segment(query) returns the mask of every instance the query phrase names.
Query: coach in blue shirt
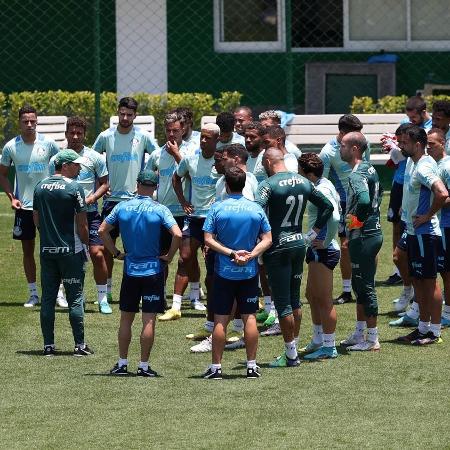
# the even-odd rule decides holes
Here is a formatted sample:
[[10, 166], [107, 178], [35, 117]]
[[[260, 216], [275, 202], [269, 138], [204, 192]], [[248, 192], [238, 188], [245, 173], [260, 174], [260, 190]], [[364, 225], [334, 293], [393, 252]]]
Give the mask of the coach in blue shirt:
[[225, 172], [226, 187], [229, 198], [223, 201], [214, 203], [208, 213], [203, 227], [206, 245], [216, 253], [214, 272], [213, 304], [214, 318], [214, 328], [212, 338], [212, 363], [203, 376], [210, 379], [222, 379], [221, 361], [225, 343], [226, 330], [235, 300], [244, 322], [244, 337], [246, 345], [247, 359], [247, 378], [256, 378], [260, 376], [256, 362], [256, 354], [258, 339], [258, 333], [256, 324], [255, 313], [258, 307], [258, 270], [257, 257], [270, 247], [272, 242], [271, 229], [267, 218], [262, 208], [255, 203], [246, 199], [242, 194], [246, 179], [246, 172], [234, 166]]
[[[109, 373], [116, 375], [128, 375], [128, 350], [131, 338], [131, 328], [135, 315], [139, 310], [139, 304], [142, 299], [142, 314], [143, 326], [140, 339], [141, 345], [141, 360], [137, 372], [138, 376], [152, 377], [158, 375], [147, 365], [154, 338], [154, 330], [156, 313], [164, 311], [164, 269], [166, 264], [170, 263], [181, 242], [181, 231], [168, 208], [152, 200], [152, 196], [157, 186], [158, 178], [153, 171], [140, 171], [137, 180], [137, 196], [133, 199], [118, 203], [100, 226], [99, 233], [106, 247], [116, 259], [124, 260], [124, 269], [120, 295], [120, 303], [121, 317], [118, 336], [119, 350], [119, 361]], [[160, 256], [160, 233], [163, 225], [172, 235], [172, 242], [168, 253]], [[119, 227], [121, 236], [126, 253], [117, 249], [110, 235], [110, 231]]]

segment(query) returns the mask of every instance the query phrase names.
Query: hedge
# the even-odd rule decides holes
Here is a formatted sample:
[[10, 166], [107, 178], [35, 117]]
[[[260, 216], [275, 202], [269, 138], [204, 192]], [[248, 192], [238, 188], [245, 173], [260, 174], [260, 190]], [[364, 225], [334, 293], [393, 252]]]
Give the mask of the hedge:
[[[353, 114], [362, 114], [385, 113], [404, 113], [406, 101], [408, 100], [408, 96], [404, 95], [398, 96], [386, 96], [381, 98], [376, 102], [370, 97], [354, 97], [350, 109]], [[432, 111], [432, 106], [435, 101], [442, 100], [450, 101], [450, 96], [442, 95], [428, 96], [424, 96], [424, 99], [427, 105], [427, 110]]]
[[[0, 107], [2, 111], [0, 118], [0, 141], [5, 142], [19, 133], [18, 120], [18, 112], [21, 106], [28, 104], [33, 105], [37, 110], [39, 115], [64, 115], [69, 116], [78, 115], [85, 118], [88, 123], [87, 143], [92, 144], [95, 139], [95, 97], [93, 92], [85, 91], [70, 92], [58, 90], [59, 91], [33, 92], [28, 91], [13, 93], [6, 95], [0, 92]], [[162, 126], [164, 115], [169, 109], [181, 106], [190, 107], [194, 114], [194, 127], [199, 129], [201, 116], [215, 114], [219, 111], [231, 111], [239, 106], [242, 94], [238, 92], [223, 92], [216, 98], [210, 94], [204, 93], [177, 93], [157, 94], [140, 93], [130, 94], [139, 102], [138, 113], [142, 115], [154, 115], [156, 123], [156, 136], [160, 142], [164, 142], [164, 131]], [[117, 94], [112, 92], [102, 92], [100, 98], [101, 120], [101, 130], [106, 129], [109, 125], [109, 116], [116, 115], [117, 107]]]

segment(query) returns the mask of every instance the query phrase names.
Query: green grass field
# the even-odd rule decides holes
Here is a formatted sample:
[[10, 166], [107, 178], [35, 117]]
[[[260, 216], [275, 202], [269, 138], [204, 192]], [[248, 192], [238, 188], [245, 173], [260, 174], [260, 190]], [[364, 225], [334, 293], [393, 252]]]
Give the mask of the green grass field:
[[[13, 215], [5, 196], [0, 194], [0, 253], [1, 268], [0, 327], [2, 371], [1, 377], [0, 426], [2, 448], [199, 448], [203, 449], [261, 447], [274, 448], [450, 448], [448, 371], [450, 367], [450, 332], [443, 331], [444, 344], [421, 348], [397, 345], [391, 341], [405, 330], [388, 328], [388, 321], [392, 319], [391, 302], [400, 292], [399, 288], [378, 287], [380, 307], [379, 329], [382, 348], [379, 353], [343, 354], [335, 360], [318, 363], [303, 363], [295, 369], [268, 369], [267, 363], [283, 350], [282, 337], [260, 338], [258, 359], [263, 375], [259, 380], [245, 380], [245, 350], [225, 352], [223, 366], [226, 378], [220, 382], [203, 380], [200, 376], [210, 361], [210, 354], [189, 354], [190, 343], [184, 336], [204, 323], [202, 314], [185, 308], [181, 321], [157, 324], [155, 345], [149, 362], [163, 376], [157, 379], [116, 378], [107, 375], [117, 358], [116, 337], [119, 315], [117, 303], [111, 316], [102, 316], [96, 311], [94, 285], [91, 267], [86, 278], [87, 309], [86, 320], [86, 340], [96, 353], [92, 357], [72, 358], [73, 344], [67, 314], [64, 310], [57, 311], [56, 344], [62, 355], [54, 358], [43, 358], [38, 307], [33, 310], [22, 308], [28, 292], [22, 269], [20, 243], [11, 239]], [[386, 197], [383, 206], [383, 229], [387, 230], [379, 261], [377, 280], [384, 280], [391, 271], [391, 245], [390, 228], [384, 219], [387, 203]], [[354, 304], [338, 306], [337, 340], [344, 339], [354, 326]], [[135, 370], [139, 361], [138, 340], [140, 323], [137, 319], [129, 357], [131, 369]], [[306, 304], [300, 342], [304, 344], [310, 339], [311, 327], [309, 308]], [[115, 272], [114, 298], [118, 298], [121, 268], [118, 263]], [[339, 270], [336, 270], [335, 295], [340, 291]]]

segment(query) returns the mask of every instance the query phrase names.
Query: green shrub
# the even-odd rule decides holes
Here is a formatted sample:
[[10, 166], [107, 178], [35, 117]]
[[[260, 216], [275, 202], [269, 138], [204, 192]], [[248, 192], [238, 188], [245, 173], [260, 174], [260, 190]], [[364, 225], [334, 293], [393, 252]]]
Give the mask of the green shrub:
[[0, 93], [0, 143], [4, 141], [5, 137], [7, 120], [7, 98], [5, 94], [1, 92]]

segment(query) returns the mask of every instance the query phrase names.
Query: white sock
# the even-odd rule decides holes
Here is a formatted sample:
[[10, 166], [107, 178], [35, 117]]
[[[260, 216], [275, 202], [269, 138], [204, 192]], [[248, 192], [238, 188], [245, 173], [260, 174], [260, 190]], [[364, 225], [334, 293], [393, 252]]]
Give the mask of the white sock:
[[294, 336], [294, 340], [297, 347], [298, 347], [299, 343], [299, 336], [295, 337]]
[[172, 309], [174, 309], [180, 311], [181, 309], [181, 305], [183, 296], [182, 295], [174, 294], [173, 293]]
[[107, 293], [110, 294], [112, 293], [112, 278], [108, 278], [107, 281]]
[[264, 296], [264, 308], [267, 313], [269, 313], [271, 312], [272, 304], [271, 296]]
[[439, 337], [441, 333], [441, 325], [440, 323], [436, 324], [431, 323], [429, 329], [434, 335], [434, 336]]
[[405, 296], [409, 297], [413, 294], [414, 290], [413, 292], [413, 286], [411, 285], [409, 286], [404, 286], [403, 291]]
[[207, 320], [204, 325], [205, 330], [211, 333], [213, 332], [214, 327], [214, 323], [213, 321], [209, 321]]
[[312, 339], [313, 343], [322, 345], [323, 340], [323, 336], [322, 338], [323, 333], [323, 329], [321, 324], [319, 325], [313, 324], [313, 334]]
[[198, 282], [191, 282], [189, 283], [190, 289], [189, 297], [191, 301], [195, 300], [199, 300], [200, 296], [200, 283]]
[[417, 302], [413, 301], [410, 306], [406, 312], [406, 315], [412, 319], [418, 319], [419, 317], [420, 312], [419, 310], [419, 306]]
[[290, 359], [295, 359], [297, 356], [297, 349], [295, 340], [292, 341], [287, 343], [285, 341], [286, 356]]
[[366, 328], [366, 321], [356, 321], [355, 330], [355, 334], [359, 336], [361, 336], [363, 335]]
[[145, 362], [141, 361], [140, 362], [138, 367], [143, 369], [143, 370], [147, 371], [149, 366], [148, 361]]
[[247, 368], [248, 368], [251, 369], [249, 368], [255, 369], [257, 367], [256, 360], [247, 360]]
[[343, 279], [342, 282], [342, 286], [343, 292], [351, 292], [351, 279]]
[[443, 317], [450, 320], [450, 305], [445, 305], [443, 306], [442, 317]]
[[221, 369], [221, 365], [220, 363], [218, 364], [211, 364], [210, 367], [213, 371], [215, 371], [219, 369]]
[[378, 331], [377, 327], [373, 327], [375, 328], [367, 328], [367, 340], [370, 342], [376, 342], [378, 339]]
[[233, 325], [232, 327], [233, 331], [240, 333], [242, 333], [244, 329], [244, 325], [242, 319], [233, 319]]
[[277, 317], [278, 317], [277, 312], [275, 307], [274, 302], [271, 302], [271, 306], [270, 308], [269, 315], [271, 315]]
[[394, 269], [392, 275], [396, 275], [400, 276], [400, 273], [398, 267], [394, 265]]
[[107, 285], [96, 285], [98, 297], [98, 303], [107, 302]]
[[332, 333], [328, 334], [324, 333], [322, 334], [323, 340], [323, 347], [335, 347], [335, 333]]
[[118, 366], [121, 367], [125, 365], [127, 366], [128, 365], [128, 361], [125, 357], [125, 359], [119, 358], [118, 362]]
[[419, 320], [419, 322], [418, 329], [421, 334], [425, 334], [429, 331], [430, 327], [430, 322], [426, 322], [422, 321]]
[[32, 283], [28, 283], [28, 287], [30, 295], [31, 296], [38, 296], [38, 294], [36, 282]]

